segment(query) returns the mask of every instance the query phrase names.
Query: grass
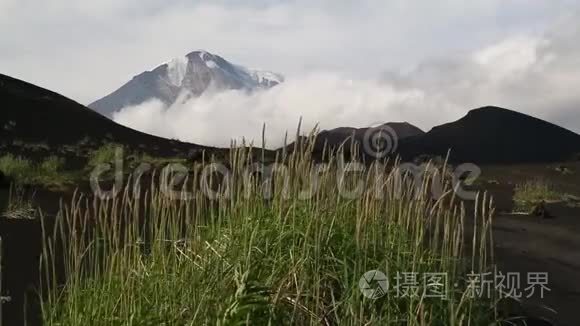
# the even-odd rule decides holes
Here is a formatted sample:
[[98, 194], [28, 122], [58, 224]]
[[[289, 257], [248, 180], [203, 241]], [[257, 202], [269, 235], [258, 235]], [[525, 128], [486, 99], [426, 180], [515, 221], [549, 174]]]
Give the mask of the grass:
[[32, 169], [32, 165], [31, 161], [20, 157], [16, 157], [11, 154], [6, 154], [0, 158], [0, 170], [4, 172], [4, 174], [11, 177], [16, 178], [24, 176], [29, 173]]
[[126, 160], [130, 168], [134, 168], [143, 163], [147, 163], [156, 167], [160, 167], [172, 163], [186, 163], [186, 159], [178, 157], [154, 157], [144, 152], [131, 150], [125, 146], [114, 143], [107, 143], [89, 153], [88, 164], [88, 168], [93, 168], [99, 165], [111, 163], [118, 159]]
[[[210, 166], [208, 162], [198, 166], [181, 186], [189, 193], [169, 196], [167, 190], [157, 185], [168, 176], [155, 176], [150, 186], [138, 188], [129, 183], [118, 196], [108, 200], [77, 195], [58, 215], [54, 230], [45, 222], [43, 228], [47, 236], [42, 257], [44, 274], [43, 317], [46, 325], [382, 325], [398, 322], [407, 325], [483, 325], [495, 321], [493, 299], [471, 298], [466, 287], [446, 286], [445, 299], [426, 297], [421, 279], [416, 296], [399, 297], [392, 285], [385, 296], [375, 300], [363, 297], [358, 283], [367, 270], [382, 270], [394, 285], [396, 273], [446, 273], [449, 284], [465, 284], [465, 277], [470, 271], [481, 272], [490, 270], [490, 225], [493, 212], [489, 198], [481, 195], [475, 205], [476, 226], [469, 253], [465, 251], [464, 226], [465, 210], [450, 191], [436, 201], [428, 193], [429, 186], [440, 174], [425, 175], [419, 192], [407, 178], [398, 178], [397, 164], [390, 168], [377, 162], [355, 178], [341, 175], [341, 159], [330, 157], [327, 169], [320, 169], [310, 160], [308, 148], [276, 160], [285, 167], [266, 184], [245, 172], [244, 167], [253, 164], [248, 149], [235, 148], [226, 164], [232, 169], [229, 183], [217, 182], [218, 177], [211, 173], [207, 182], [202, 182], [202, 168]], [[361, 179], [365, 184], [357, 196], [346, 196], [336, 189], [353, 189]], [[212, 199], [206, 196], [209, 188], [221, 193]], [[58, 283], [62, 272], [67, 276], [64, 283]]]
[[535, 179], [516, 185], [515, 190], [514, 197], [515, 209], [519, 211], [524, 211], [529, 212], [537, 205], [542, 202], [555, 202], [564, 200], [565, 195], [557, 191], [550, 183], [545, 180], [539, 179]]
[[139, 152], [136, 152], [128, 157], [128, 158], [132, 160], [131, 165], [135, 166], [142, 163], [148, 163], [155, 167], [162, 167], [168, 164], [178, 163], [179, 164], [184, 164], [188, 161], [184, 158], [176, 157], [158, 157], [152, 156], [146, 153]]
[[69, 181], [68, 174], [64, 172], [64, 159], [55, 156], [51, 156], [38, 163], [32, 162], [32, 161], [22, 157], [18, 157], [11, 154], [6, 154], [0, 158], [0, 170], [18, 184], [52, 186], [62, 186]]
[[125, 150], [125, 147], [122, 145], [114, 143], [107, 143], [89, 153], [88, 164], [90, 168], [109, 163], [114, 162], [117, 157], [118, 153], [122, 154]]
[[37, 213], [32, 203], [33, 201], [33, 195], [27, 194], [25, 189], [20, 186], [16, 185], [12, 185], [9, 192], [7, 205], [3, 212], [0, 204], [0, 215], [6, 218], [11, 219], [34, 219], [37, 217]]

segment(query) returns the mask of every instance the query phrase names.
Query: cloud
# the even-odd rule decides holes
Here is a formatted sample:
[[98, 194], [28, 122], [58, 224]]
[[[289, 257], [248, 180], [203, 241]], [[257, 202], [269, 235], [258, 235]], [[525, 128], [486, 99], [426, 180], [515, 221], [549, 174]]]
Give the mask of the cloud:
[[89, 103], [114, 90], [137, 74], [171, 58], [199, 49], [217, 53], [233, 62], [283, 73], [288, 76], [301, 76], [314, 70], [333, 71], [355, 79], [373, 79], [383, 71], [412, 66], [434, 56], [451, 56], [515, 34], [539, 29], [560, 15], [579, 6], [570, 0], [475, 0], [467, 2], [460, 0], [426, 1], [391, 0], [282, 0], [278, 1], [258, 0], [114, 0], [92, 1], [64, 0], [45, 1], [25, 0], [0, 0], [0, 29], [10, 31], [0, 36], [0, 72], [12, 75], [54, 90], [83, 103]]
[[453, 59], [426, 62], [410, 73], [392, 78], [401, 88], [410, 87], [421, 89], [427, 98], [440, 98], [450, 106], [470, 108], [486, 105], [496, 105], [510, 108], [554, 122], [577, 132], [580, 132], [580, 118], [577, 113], [580, 106], [580, 95], [577, 91], [577, 87], [580, 83], [580, 47], [576, 41], [580, 36], [580, 25], [577, 14], [561, 21], [540, 35], [517, 35], [473, 52], [463, 57]]
[[157, 100], [126, 108], [114, 115], [114, 120], [130, 127], [162, 136], [217, 146], [229, 146], [231, 139], [254, 141], [255, 145], [261, 140], [262, 125], [266, 124], [268, 147], [276, 147], [282, 145], [287, 131], [291, 141], [301, 117], [303, 120], [303, 131], [312, 130], [318, 122], [321, 128], [331, 128], [343, 125], [364, 126], [385, 119], [385, 108], [401, 108], [401, 112], [393, 112], [399, 117], [404, 116], [410, 118], [417, 115], [418, 111], [403, 110], [403, 108], [421, 107], [423, 97], [421, 93], [415, 90], [399, 91], [385, 84], [367, 80], [350, 80], [333, 73], [317, 73], [298, 78], [289, 79], [284, 83], [266, 91], [261, 91], [250, 94], [242, 91], [231, 91], [209, 94], [167, 107]]
[[267, 124], [268, 147], [281, 146], [285, 132], [293, 134], [299, 119], [303, 118], [305, 130], [312, 129], [318, 122], [323, 129], [345, 126], [361, 127], [389, 121], [407, 121], [427, 130], [436, 125], [460, 118], [469, 109], [487, 105], [497, 105], [513, 109], [558, 123], [575, 131], [580, 131], [580, 119], [577, 114], [580, 103], [580, 94], [575, 89], [580, 83], [580, 46], [573, 45], [580, 36], [580, 25], [574, 18], [566, 23], [564, 32], [558, 27], [538, 35], [516, 35], [460, 56], [428, 61], [405, 73], [391, 72], [381, 79], [352, 79], [337, 73], [313, 73], [291, 78], [286, 82], [270, 90], [248, 94], [236, 91], [212, 94], [168, 107], [156, 101], [124, 109], [113, 118], [118, 122], [143, 131], [167, 137], [216, 146], [228, 146], [231, 138], [260, 141], [262, 124]]

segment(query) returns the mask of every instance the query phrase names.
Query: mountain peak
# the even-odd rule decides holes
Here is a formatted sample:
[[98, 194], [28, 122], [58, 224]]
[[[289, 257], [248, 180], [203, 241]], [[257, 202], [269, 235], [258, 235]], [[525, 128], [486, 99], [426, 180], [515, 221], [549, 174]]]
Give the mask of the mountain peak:
[[518, 112], [504, 108], [496, 106], [484, 106], [482, 107], [476, 108], [469, 111], [467, 115], [490, 114], [500, 114], [504, 113], [505, 114], [514, 113], [518, 113]]
[[199, 57], [202, 61], [207, 61], [214, 60], [216, 56], [217, 57], [220, 57], [216, 55], [204, 50], [197, 50], [189, 53], [186, 57], [191, 57], [195, 56]]
[[252, 92], [266, 89], [276, 86], [284, 81], [284, 76], [271, 72], [251, 69], [231, 63], [218, 55], [202, 50], [196, 50], [184, 56], [171, 59], [152, 70], [139, 74], [116, 91], [88, 106], [94, 110], [106, 116], [111, 116], [125, 107], [138, 105], [153, 99], [159, 100], [167, 105], [172, 105], [180, 98], [188, 99], [198, 97], [207, 92], [219, 92], [229, 90], [241, 90]]

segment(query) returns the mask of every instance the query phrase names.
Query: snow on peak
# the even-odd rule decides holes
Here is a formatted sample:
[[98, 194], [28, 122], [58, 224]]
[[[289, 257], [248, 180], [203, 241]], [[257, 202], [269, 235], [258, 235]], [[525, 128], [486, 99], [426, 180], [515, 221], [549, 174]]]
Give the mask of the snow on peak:
[[268, 81], [275, 82], [279, 84], [283, 82], [284, 81], [284, 77], [278, 74], [269, 71], [259, 70], [253, 70], [251, 69], [247, 71], [253, 76], [253, 77], [257, 82], [261, 84]]
[[284, 82], [284, 78], [282, 75], [267, 71], [255, 69], [249, 69], [242, 66], [235, 66], [240, 70], [247, 75], [255, 82], [259, 85], [266, 86], [270, 86]]
[[267, 71], [255, 69], [249, 69], [241, 65], [230, 64], [218, 56], [203, 50], [197, 50], [183, 57], [179, 57], [165, 63], [167, 66], [167, 74], [166, 79], [169, 84], [180, 88], [183, 86], [183, 82], [187, 77], [189, 67], [195, 71], [199, 71], [199, 68], [195, 68], [196, 65], [202, 65], [219, 75], [223, 75], [237, 87], [241, 86], [248, 89], [259, 89], [268, 88], [284, 82], [284, 77], [278, 74]]
[[197, 50], [199, 51], [195, 51], [192, 53], [196, 53], [201, 60], [201, 61], [205, 62], [214, 61], [215, 57], [215, 55], [204, 50]]
[[205, 62], [206, 66], [211, 69], [218, 68], [219, 68], [218, 64], [214, 61], [213, 60], [209, 60]]
[[187, 57], [180, 57], [171, 60], [167, 64], [167, 73], [168, 81], [173, 85], [180, 87], [186, 74], [189, 61]]
[[207, 91], [245, 90], [250, 92], [266, 90], [284, 82], [284, 77], [272, 72], [247, 68], [234, 64], [215, 54], [201, 50], [191, 52], [185, 56], [176, 58], [165, 62], [161, 65], [138, 75], [121, 88], [92, 104], [91, 107], [98, 108], [97, 111], [109, 116], [127, 106], [136, 106], [152, 99], [158, 99], [168, 105], [181, 101], [181, 95], [186, 93], [190, 97], [198, 97]]
[[215, 55], [212, 54], [204, 50], [199, 50], [192, 52], [185, 57], [189, 57], [192, 55], [196, 55], [208, 68], [212, 69], [219, 68], [218, 64], [215, 60]]

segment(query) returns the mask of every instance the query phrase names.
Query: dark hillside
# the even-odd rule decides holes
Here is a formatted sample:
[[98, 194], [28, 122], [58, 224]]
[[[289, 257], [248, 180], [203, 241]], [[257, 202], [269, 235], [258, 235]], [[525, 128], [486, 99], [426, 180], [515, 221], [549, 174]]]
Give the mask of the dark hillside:
[[2, 152], [18, 153], [26, 150], [21, 144], [36, 144], [43, 148], [54, 149], [65, 145], [71, 146], [97, 147], [108, 141], [121, 144], [134, 148], [139, 148], [143, 151], [158, 156], [172, 156], [187, 153], [191, 151], [217, 150], [213, 148], [166, 139], [146, 134], [120, 125], [84, 106], [58, 94], [19, 80], [0, 74], [0, 144]]
[[411, 158], [421, 154], [427, 154], [445, 156], [451, 149], [451, 160], [455, 162], [496, 163], [508, 164], [515, 163], [546, 162], [564, 161], [574, 158], [580, 151], [580, 135], [553, 124], [518, 112], [496, 107], [484, 107], [470, 111], [465, 117], [459, 120], [436, 127], [424, 135], [403, 140], [399, 148], [403, 157]]

